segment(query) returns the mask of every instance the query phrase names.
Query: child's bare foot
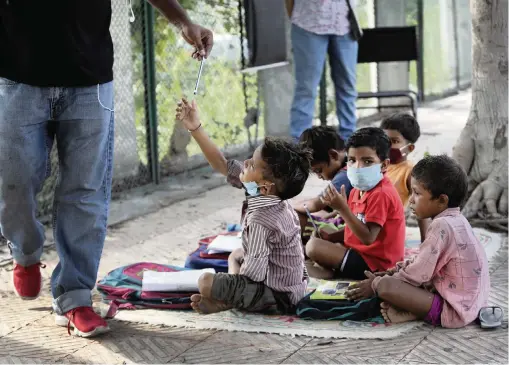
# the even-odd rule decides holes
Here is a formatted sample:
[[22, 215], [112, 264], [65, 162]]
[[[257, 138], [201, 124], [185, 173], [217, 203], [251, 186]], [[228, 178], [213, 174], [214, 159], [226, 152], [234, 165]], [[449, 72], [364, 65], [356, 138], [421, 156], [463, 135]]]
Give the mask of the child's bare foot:
[[215, 313], [228, 310], [234, 308], [230, 305], [228, 305], [223, 302], [221, 302], [208, 298], [204, 297], [200, 294], [195, 294], [191, 296], [191, 307], [197, 312], [203, 314], [208, 314]]
[[399, 310], [385, 302], [380, 303], [381, 309], [381, 313], [386, 323], [400, 323], [412, 321], [418, 319], [416, 315], [410, 312], [406, 311]]

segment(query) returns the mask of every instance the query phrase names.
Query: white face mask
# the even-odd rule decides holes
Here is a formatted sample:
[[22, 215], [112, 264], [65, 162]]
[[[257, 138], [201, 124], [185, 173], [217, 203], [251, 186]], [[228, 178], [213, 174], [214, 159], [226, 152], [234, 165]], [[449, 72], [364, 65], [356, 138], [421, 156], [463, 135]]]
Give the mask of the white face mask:
[[347, 175], [349, 180], [353, 187], [359, 190], [364, 191], [368, 191], [372, 189], [381, 181], [383, 177], [381, 164], [377, 164], [367, 167], [360, 168], [352, 167], [348, 167], [347, 171]]

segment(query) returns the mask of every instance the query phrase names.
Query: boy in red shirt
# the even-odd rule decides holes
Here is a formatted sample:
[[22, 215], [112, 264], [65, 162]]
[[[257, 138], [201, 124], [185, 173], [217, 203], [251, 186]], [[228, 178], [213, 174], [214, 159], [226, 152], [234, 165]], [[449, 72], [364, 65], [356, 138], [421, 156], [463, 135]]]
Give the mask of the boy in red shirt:
[[[323, 202], [339, 212], [346, 224], [342, 243], [333, 243], [314, 236], [306, 245], [307, 256], [329, 272], [329, 276], [359, 280], [365, 278], [364, 271], [386, 271], [404, 258], [405, 226], [405, 219], [403, 206], [395, 187], [385, 175], [389, 160], [390, 141], [382, 129], [370, 127], [358, 130], [349, 139], [346, 146], [348, 157], [348, 177], [353, 187], [348, 199], [342, 186], [340, 194], [332, 184], [328, 186], [322, 196]], [[327, 234], [321, 234], [325, 238]]]

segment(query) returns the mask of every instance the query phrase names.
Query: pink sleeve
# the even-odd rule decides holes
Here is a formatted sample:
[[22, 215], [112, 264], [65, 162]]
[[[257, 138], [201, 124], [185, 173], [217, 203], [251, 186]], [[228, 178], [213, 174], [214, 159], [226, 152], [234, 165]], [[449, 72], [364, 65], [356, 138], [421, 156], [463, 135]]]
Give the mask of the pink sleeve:
[[[415, 256], [414, 260], [410, 262], [405, 266], [401, 268], [392, 276], [415, 286], [420, 286], [425, 283], [430, 281], [436, 272], [440, 270], [439, 261], [444, 263], [443, 257], [448, 255], [447, 244], [449, 232], [449, 228], [442, 219], [433, 222], [429, 230], [425, 241], [421, 244], [419, 253]], [[380, 280], [373, 280], [372, 287], [375, 292]]]

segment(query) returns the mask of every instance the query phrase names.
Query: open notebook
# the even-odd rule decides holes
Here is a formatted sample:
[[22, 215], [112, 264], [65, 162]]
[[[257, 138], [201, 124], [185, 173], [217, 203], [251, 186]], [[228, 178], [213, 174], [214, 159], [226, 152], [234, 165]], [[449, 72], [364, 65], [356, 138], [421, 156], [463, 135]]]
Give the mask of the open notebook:
[[198, 291], [198, 280], [201, 275], [206, 272], [215, 273], [215, 270], [211, 268], [199, 270], [187, 270], [175, 272], [144, 271], [142, 282], [142, 291], [174, 292], [181, 291], [192, 291], [190, 292]]
[[317, 288], [310, 297], [311, 300], [346, 300], [345, 293], [352, 284], [357, 283], [354, 281], [342, 281], [344, 280], [335, 281], [321, 280]]
[[242, 248], [242, 241], [240, 233], [234, 236], [230, 235], [218, 235], [208, 246], [207, 250], [210, 254], [214, 253], [233, 252], [235, 249]]

